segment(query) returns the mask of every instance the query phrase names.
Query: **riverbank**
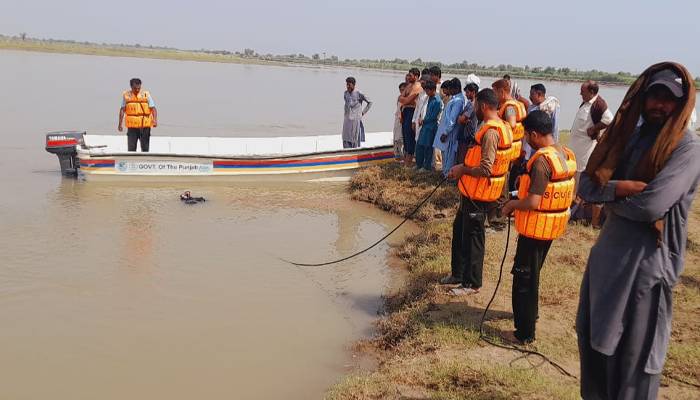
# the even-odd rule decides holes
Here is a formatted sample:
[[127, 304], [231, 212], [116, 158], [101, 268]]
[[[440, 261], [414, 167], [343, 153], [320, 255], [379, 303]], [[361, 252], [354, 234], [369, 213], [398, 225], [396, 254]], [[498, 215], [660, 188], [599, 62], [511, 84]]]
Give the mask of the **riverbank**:
[[[386, 296], [386, 313], [379, 322], [377, 337], [357, 344], [357, 348], [378, 358], [378, 368], [370, 372], [357, 372], [329, 390], [329, 399], [415, 399], [438, 398], [501, 399], [579, 399], [578, 381], [562, 375], [536, 357], [525, 358], [519, 353], [494, 347], [479, 340], [478, 326], [483, 310], [493, 291], [506, 239], [506, 232], [487, 233], [483, 292], [471, 298], [452, 298], [436, 283], [439, 278], [449, 273], [451, 225], [458, 199], [458, 191], [452, 186], [440, 189], [416, 218], [423, 231], [407, 238], [395, 251], [405, 262], [409, 273], [405, 286]], [[574, 325], [580, 282], [590, 248], [597, 236], [597, 231], [583, 225], [570, 225], [564, 237], [554, 242], [542, 272], [538, 329], [538, 340], [533, 347], [552, 358], [573, 374], [578, 375], [578, 355]], [[671, 347], [662, 380], [661, 399], [691, 399], [700, 397], [700, 390], [678, 381], [700, 384], [700, 322], [696, 316], [700, 307], [700, 202], [695, 202], [690, 217], [688, 247], [685, 271], [674, 293], [674, 318]], [[361, 170], [350, 180], [349, 191], [353, 199], [372, 203], [389, 212], [404, 215], [438, 183], [438, 174], [418, 174], [393, 164]], [[513, 329], [510, 302], [512, 260], [516, 233], [512, 231], [510, 240], [509, 255], [505, 263], [502, 283], [487, 319], [485, 331], [496, 340], [505, 332]]]
[[[413, 67], [422, 68], [435, 63], [440, 64], [444, 74], [455, 75], [465, 75], [472, 73], [482, 76], [499, 78], [507, 73], [515, 78], [567, 82], [580, 82], [590, 79], [596, 80], [602, 84], [614, 86], [627, 86], [637, 79], [635, 75], [623, 72], [609, 73], [598, 71], [577, 71], [566, 68], [541, 67], [525, 68], [509, 65], [490, 66], [463, 63], [447, 65], [436, 62], [425, 62], [419, 59], [412, 61], [398, 59], [390, 60], [348, 59], [342, 60], [335, 56], [325, 57], [315, 54], [310, 57], [302, 54], [277, 55], [267, 54], [259, 54], [251, 49], [246, 49], [242, 52], [232, 52], [224, 50], [185, 50], [167, 47], [160, 47], [137, 45], [82, 42], [60, 40], [13, 37], [0, 35], [0, 49], [37, 52], [159, 59], [170, 60], [208, 62], [245, 64], [305, 66], [321, 68], [326, 67], [331, 68], [335, 67], [369, 69], [391, 72], [406, 71]], [[696, 79], [696, 85], [700, 88], [700, 80]]]

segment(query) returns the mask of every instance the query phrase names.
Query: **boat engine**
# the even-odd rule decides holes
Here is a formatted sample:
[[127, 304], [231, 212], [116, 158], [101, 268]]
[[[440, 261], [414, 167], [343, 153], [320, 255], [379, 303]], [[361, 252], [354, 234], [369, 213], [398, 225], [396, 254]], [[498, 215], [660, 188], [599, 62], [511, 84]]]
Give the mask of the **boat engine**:
[[79, 164], [76, 146], [80, 145], [84, 145], [84, 138], [85, 132], [68, 131], [46, 133], [46, 150], [50, 153], [56, 154], [59, 160], [61, 171], [63, 175], [77, 175]]

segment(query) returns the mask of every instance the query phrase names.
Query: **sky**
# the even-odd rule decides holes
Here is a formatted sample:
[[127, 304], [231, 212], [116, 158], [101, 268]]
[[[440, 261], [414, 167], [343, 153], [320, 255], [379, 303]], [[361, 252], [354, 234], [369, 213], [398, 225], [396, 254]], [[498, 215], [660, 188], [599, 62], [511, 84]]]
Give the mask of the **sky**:
[[98, 42], [167, 46], [188, 49], [215, 49], [235, 51], [251, 48], [259, 53], [286, 54], [295, 53], [336, 55], [341, 58], [394, 58], [434, 60], [450, 63], [464, 61], [489, 65], [507, 64], [638, 73], [654, 62], [669, 60], [682, 62], [695, 77], [700, 75], [700, 0], [624, 0], [476, 1], [355, 0], [351, 1], [325, 0], [255, 0], [243, 2], [239, 0], [152, 0], [141, 2], [127, 2], [96, 0], [0, 0], [0, 34], [13, 35], [25, 32], [32, 37]]

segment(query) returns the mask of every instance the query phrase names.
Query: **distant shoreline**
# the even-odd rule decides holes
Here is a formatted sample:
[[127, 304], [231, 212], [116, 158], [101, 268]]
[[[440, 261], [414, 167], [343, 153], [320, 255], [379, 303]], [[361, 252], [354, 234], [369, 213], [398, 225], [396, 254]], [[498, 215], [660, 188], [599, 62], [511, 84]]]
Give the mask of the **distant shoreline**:
[[[222, 51], [198, 51], [169, 48], [133, 45], [118, 45], [54, 40], [22, 39], [14, 37], [0, 36], [0, 50], [10, 50], [65, 54], [73, 54], [170, 60], [243, 64], [289, 66], [303, 66], [329, 68], [355, 68], [393, 72], [401, 72], [406, 71], [412, 67], [422, 67], [422, 65], [405, 64], [372, 60], [364, 60], [360, 61], [352, 60], [341, 61], [334, 57], [330, 59], [315, 59], [298, 55], [281, 56], [250, 54], [251, 55], [238, 54]], [[465, 69], [456, 69], [443, 66], [443, 73], [459, 75], [466, 75], [470, 73], [476, 73], [482, 76], [499, 77], [506, 73], [510, 73], [513, 77], [522, 79], [570, 82], [581, 82], [585, 80], [570, 77], [554, 75], [542, 76], [524, 76], [515, 72]], [[600, 81], [601, 85], [626, 86], [630, 83]]]

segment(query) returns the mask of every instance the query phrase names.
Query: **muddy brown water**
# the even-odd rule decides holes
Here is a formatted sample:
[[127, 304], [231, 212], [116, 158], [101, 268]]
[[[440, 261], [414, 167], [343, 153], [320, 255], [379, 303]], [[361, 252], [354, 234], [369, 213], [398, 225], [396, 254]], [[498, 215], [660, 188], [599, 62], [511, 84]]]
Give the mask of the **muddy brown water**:
[[[376, 102], [365, 120], [368, 132], [392, 129], [397, 84], [403, 74], [356, 70], [256, 66], [0, 51], [0, 85], [3, 89], [3, 105], [0, 109], [0, 338], [0, 398], [24, 399], [223, 398], [256, 399], [297, 399], [322, 398], [324, 391], [356, 365], [348, 346], [356, 339], [370, 336], [384, 290], [400, 281], [400, 271], [389, 266], [389, 245], [383, 244], [360, 258], [329, 268], [295, 268], [278, 258], [315, 262], [339, 257], [365, 247], [400, 221], [370, 206], [350, 201], [343, 183], [240, 183], [210, 184], [82, 182], [60, 177], [57, 159], [44, 151], [44, 133], [56, 130], [86, 130], [93, 133], [115, 133], [120, 96], [131, 77], [140, 76], [156, 100], [161, 124], [152, 134], [180, 136], [273, 136], [336, 133], [340, 131], [345, 76], [356, 75], [359, 88]], [[578, 102], [578, 84], [552, 83], [546, 86], [562, 100], [562, 129], [569, 127]], [[208, 199], [204, 205], [183, 206], [177, 197], [186, 188]], [[625, 88], [603, 88], [604, 96], [614, 105], [623, 97]]]
[[[43, 132], [56, 129], [92, 129], [101, 124], [114, 128], [121, 84], [105, 88], [108, 75], [127, 79], [148, 68], [183, 84], [183, 69], [201, 81], [215, 82], [210, 72], [228, 80], [222, 65], [6, 52], [0, 52], [0, 84], [4, 89], [0, 136], [0, 271], [0, 398], [22, 399], [225, 398], [250, 399], [319, 399], [329, 387], [358, 364], [349, 347], [356, 340], [371, 335], [383, 293], [400, 279], [400, 269], [389, 266], [389, 244], [383, 244], [362, 257], [330, 268], [296, 268], [278, 259], [319, 262], [349, 254], [370, 244], [400, 221], [368, 205], [349, 200], [345, 183], [127, 183], [82, 182], [60, 176], [56, 158], [43, 150]], [[246, 122], [248, 135], [318, 133], [310, 114], [296, 127], [285, 121], [288, 129], [268, 128], [268, 121], [290, 110], [272, 110], [255, 116], [258, 125]], [[227, 127], [237, 114], [255, 113], [261, 104], [246, 98], [239, 108], [217, 117], [215, 109], [200, 108], [206, 124]], [[153, 134], [204, 135], [211, 132], [168, 126], [163, 116], [163, 128]], [[202, 205], [182, 205], [178, 195], [186, 189], [208, 200]], [[159, 92], [161, 108], [169, 104], [168, 95]], [[217, 102], [240, 95], [228, 93]]]

